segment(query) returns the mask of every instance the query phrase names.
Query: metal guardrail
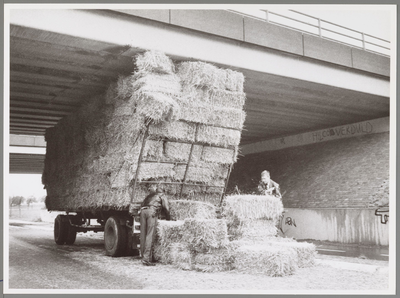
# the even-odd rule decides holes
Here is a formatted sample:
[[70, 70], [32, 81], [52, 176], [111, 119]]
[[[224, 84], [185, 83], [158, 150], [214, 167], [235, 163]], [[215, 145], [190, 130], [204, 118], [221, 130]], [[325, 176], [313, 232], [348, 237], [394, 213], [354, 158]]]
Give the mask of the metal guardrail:
[[[258, 12], [264, 12], [265, 16], [261, 18], [258, 13], [257, 16], [252, 14], [237, 10], [229, 10], [229, 11], [274, 24], [310, 34], [351, 46], [367, 51], [385, 55], [386, 56], [390, 56], [390, 41], [362, 32], [343, 26], [294, 10], [287, 10], [295, 15], [293, 17], [288, 16], [268, 10], [258, 10]], [[305, 17], [306, 20], [300, 19]]]

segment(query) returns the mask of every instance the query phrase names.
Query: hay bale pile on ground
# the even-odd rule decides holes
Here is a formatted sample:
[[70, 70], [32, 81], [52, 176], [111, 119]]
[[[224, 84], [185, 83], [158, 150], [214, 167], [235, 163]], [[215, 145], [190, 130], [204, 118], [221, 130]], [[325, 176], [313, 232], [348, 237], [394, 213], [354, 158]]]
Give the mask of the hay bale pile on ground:
[[266, 237], [275, 236], [277, 233], [276, 225], [279, 218], [283, 211], [283, 206], [281, 200], [273, 196], [265, 195], [236, 195], [232, 196], [227, 196], [224, 201], [223, 210], [223, 216], [227, 219], [228, 230], [231, 240], [244, 239], [262, 239]]
[[[63, 119], [53, 128], [47, 130], [46, 135], [47, 148], [45, 164], [42, 180], [47, 190], [47, 206], [49, 210], [72, 211], [102, 209], [127, 210], [132, 196], [132, 183], [135, 179], [138, 166], [138, 160], [148, 129], [148, 137], [145, 143], [133, 201], [141, 201], [149, 192], [149, 185], [162, 182], [167, 196], [171, 199], [181, 199], [208, 202], [215, 205], [219, 204], [231, 165], [236, 161], [237, 151], [244, 119], [243, 105], [245, 98], [243, 91], [243, 75], [235, 71], [219, 69], [209, 64], [195, 62], [181, 63], [177, 76], [174, 63], [161, 52], [149, 51], [135, 57], [136, 71], [131, 75], [119, 78], [117, 82], [111, 84], [106, 93], [89, 100], [74, 114]], [[198, 80], [202, 77], [212, 77], [212, 80]], [[197, 185], [182, 185], [183, 182]]]
[[206, 272], [225, 271], [233, 268], [233, 255], [234, 251], [233, 246], [228, 239], [226, 222], [222, 219], [218, 219], [186, 218], [185, 220], [171, 221], [159, 221], [157, 229], [157, 241], [155, 245], [155, 256], [161, 263], [168, 264], [172, 264], [179, 268], [187, 270], [196, 270]]
[[299, 243], [292, 239], [276, 237], [277, 233], [276, 225], [279, 218], [283, 211], [283, 206], [281, 200], [273, 196], [249, 195], [238, 195], [234, 196], [228, 196], [224, 202], [223, 211], [223, 215], [226, 220], [230, 238], [237, 248], [234, 254], [234, 265], [239, 271], [265, 274], [271, 276], [283, 276], [293, 274], [297, 267], [306, 267], [314, 265], [316, 252], [314, 244], [304, 243]]

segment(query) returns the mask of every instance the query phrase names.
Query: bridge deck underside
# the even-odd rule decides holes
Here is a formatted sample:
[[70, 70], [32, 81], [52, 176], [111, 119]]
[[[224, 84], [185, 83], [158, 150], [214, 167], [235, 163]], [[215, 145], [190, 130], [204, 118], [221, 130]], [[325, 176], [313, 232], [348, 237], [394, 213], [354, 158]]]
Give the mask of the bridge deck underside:
[[[53, 126], [63, 117], [75, 111], [81, 103], [95, 95], [105, 92], [107, 86], [121, 75], [126, 75], [132, 72], [132, 58], [140, 49], [64, 35], [16, 26], [11, 26], [10, 49], [10, 134], [35, 135], [43, 136], [47, 128]], [[389, 116], [389, 98], [291, 78], [241, 68], [236, 70], [243, 72], [245, 76], [245, 92], [247, 97], [245, 108], [247, 115], [241, 143], [246, 144], [279, 137], [377, 118]], [[23, 171], [23, 160], [20, 155], [11, 154], [10, 165], [16, 171]], [[36, 155], [25, 159], [25, 162], [43, 162], [43, 158]], [[190, 59], [186, 57], [171, 57], [177, 62]], [[41, 172], [40, 167], [34, 167], [36, 172]], [[231, 67], [227, 65], [218, 65], [224, 67]]]

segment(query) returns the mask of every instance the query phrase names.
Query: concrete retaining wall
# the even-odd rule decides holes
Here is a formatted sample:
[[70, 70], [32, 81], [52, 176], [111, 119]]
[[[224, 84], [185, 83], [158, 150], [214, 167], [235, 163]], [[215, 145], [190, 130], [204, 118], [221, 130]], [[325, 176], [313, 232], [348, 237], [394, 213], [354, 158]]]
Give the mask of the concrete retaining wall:
[[381, 217], [374, 214], [375, 209], [306, 209], [286, 208], [282, 224], [282, 228], [286, 236], [298, 239], [308, 239], [337, 242], [346, 243], [358, 243], [374, 245], [389, 245], [389, 221], [386, 225], [381, 223]]

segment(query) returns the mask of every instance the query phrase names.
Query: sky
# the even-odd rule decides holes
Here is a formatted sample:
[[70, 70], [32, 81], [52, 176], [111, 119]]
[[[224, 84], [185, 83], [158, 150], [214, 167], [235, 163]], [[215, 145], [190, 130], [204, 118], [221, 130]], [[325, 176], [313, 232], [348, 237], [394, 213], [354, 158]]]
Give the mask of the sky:
[[[285, 7], [287, 13], [287, 8], [293, 9], [328, 21], [385, 39], [389, 39], [393, 37], [395, 26], [391, 18], [391, 13], [387, 5], [374, 6], [368, 5], [363, 5], [359, 6], [351, 5], [344, 6], [318, 5], [311, 6], [307, 5]], [[22, 195], [20, 196], [28, 197], [32, 195], [39, 198], [47, 194], [41, 183], [41, 175], [22, 174], [22, 175], [12, 174], [7, 176], [5, 188], [9, 196]], [[281, 7], [271, 6], [262, 8], [277, 12], [283, 12]]]

